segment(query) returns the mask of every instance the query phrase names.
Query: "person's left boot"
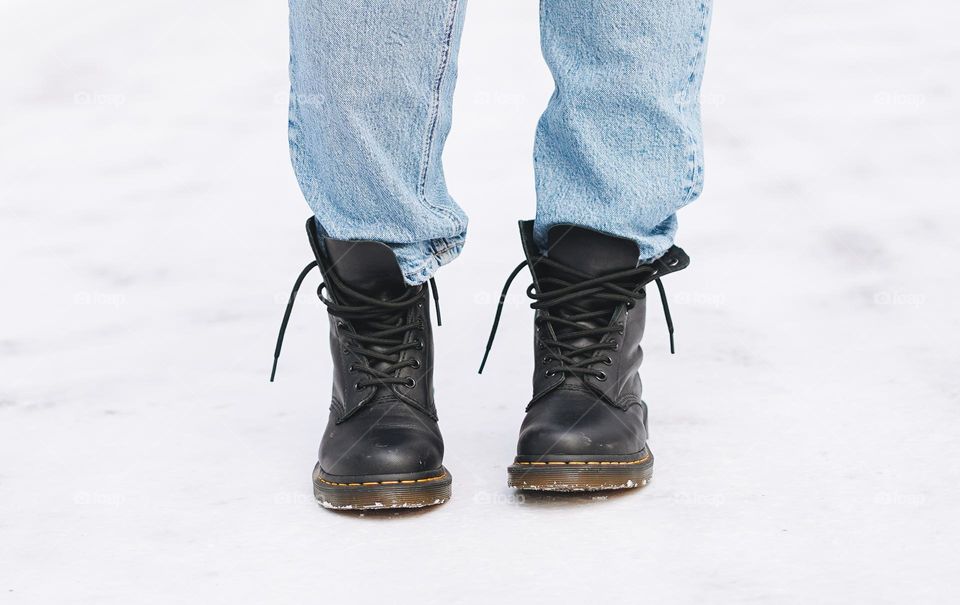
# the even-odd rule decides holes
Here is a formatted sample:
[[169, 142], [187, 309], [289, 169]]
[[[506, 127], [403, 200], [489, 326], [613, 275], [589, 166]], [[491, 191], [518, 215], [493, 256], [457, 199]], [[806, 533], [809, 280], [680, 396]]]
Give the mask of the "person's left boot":
[[[644, 331], [646, 304], [645, 285], [655, 279], [664, 294], [658, 278], [686, 267], [690, 261], [682, 249], [673, 246], [661, 259], [640, 265], [637, 243], [586, 228], [566, 225], [550, 229], [546, 254], [541, 254], [533, 242], [532, 221], [521, 222], [521, 234], [526, 260], [511, 276], [503, 293], [524, 264], [530, 268], [534, 282], [529, 294], [535, 301], [535, 365], [532, 397], [520, 430], [515, 463], [508, 468], [508, 485], [522, 489], [554, 491], [587, 491], [636, 487], [646, 484], [652, 473], [653, 457], [647, 443], [648, 405], [641, 399], [641, 383], [638, 372], [643, 356], [640, 344]], [[672, 341], [672, 322], [663, 296], [667, 319]]]

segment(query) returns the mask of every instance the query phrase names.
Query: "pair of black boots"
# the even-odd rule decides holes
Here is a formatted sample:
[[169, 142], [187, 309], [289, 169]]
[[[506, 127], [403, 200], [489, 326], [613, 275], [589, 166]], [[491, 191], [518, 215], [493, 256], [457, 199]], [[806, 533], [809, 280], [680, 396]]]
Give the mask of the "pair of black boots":
[[[508, 287], [525, 265], [534, 277], [528, 293], [536, 310], [535, 325], [533, 395], [521, 426], [516, 459], [508, 469], [508, 484], [521, 490], [582, 491], [630, 488], [645, 485], [652, 473], [653, 458], [647, 443], [647, 406], [642, 400], [638, 373], [645, 320], [645, 285], [655, 280], [663, 300], [672, 341], [672, 327], [660, 277], [687, 267], [690, 259], [676, 246], [651, 264], [639, 264], [639, 250], [633, 241], [574, 226], [556, 226], [548, 232], [548, 251], [541, 255], [533, 241], [531, 220], [519, 223], [526, 260], [508, 278], [487, 347], [489, 353]], [[335, 240], [318, 235], [312, 217], [306, 225], [316, 259], [298, 277], [283, 320], [275, 354], [275, 363], [297, 291], [308, 272], [318, 265], [324, 280], [317, 292], [331, 315], [330, 336], [333, 365], [333, 398], [313, 477], [315, 496], [324, 507], [339, 509], [413, 508], [443, 503], [451, 496], [451, 473], [442, 465], [443, 443], [438, 424], [432, 383], [433, 355], [430, 290], [437, 304], [436, 283], [407, 286], [391, 248], [380, 242]]]

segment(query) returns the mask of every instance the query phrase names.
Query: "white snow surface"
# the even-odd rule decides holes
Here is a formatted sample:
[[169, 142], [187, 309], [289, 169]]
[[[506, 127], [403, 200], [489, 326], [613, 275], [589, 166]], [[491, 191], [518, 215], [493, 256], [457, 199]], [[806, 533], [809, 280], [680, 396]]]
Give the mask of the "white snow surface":
[[275, 385], [267, 382], [275, 335], [291, 281], [310, 256], [301, 225], [308, 214], [289, 166], [286, 138], [287, 17], [285, 2], [154, 0], [89, 2], [6, 0], [0, 7], [0, 289], [0, 603], [258, 603], [945, 603], [960, 600], [957, 560], [960, 466], [958, 362], [958, 233], [960, 229], [957, 4], [949, 1], [745, 0], [716, 3], [704, 90], [707, 184], [703, 198], [681, 213], [680, 243], [693, 265], [666, 283], [677, 327], [678, 354], [670, 357], [659, 305], [651, 298], [644, 371], [657, 468], [649, 486], [622, 494], [522, 495], [506, 488], [506, 473], [529, 392], [531, 316], [520, 284], [513, 290], [486, 375], [475, 374], [502, 281], [521, 257], [515, 220], [533, 216], [532, 134], [552, 85], [539, 53], [535, 2], [476, 0], [469, 6], [453, 128], [445, 158], [450, 189], [471, 215], [470, 238], [461, 258], [438, 274], [445, 325], [437, 330], [437, 397], [455, 491], [449, 503], [418, 512], [340, 513], [323, 510], [312, 497], [310, 475], [329, 402], [326, 314], [307, 286], [295, 311]]

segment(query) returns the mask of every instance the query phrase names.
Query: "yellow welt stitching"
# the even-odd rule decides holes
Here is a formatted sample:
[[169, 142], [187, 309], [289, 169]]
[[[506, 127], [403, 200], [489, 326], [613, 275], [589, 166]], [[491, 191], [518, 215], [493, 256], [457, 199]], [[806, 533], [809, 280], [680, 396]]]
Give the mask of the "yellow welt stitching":
[[522, 465], [630, 465], [643, 463], [650, 458], [649, 452], [646, 456], [640, 459], [632, 461], [560, 461], [538, 462], [515, 462], [515, 464]]
[[350, 483], [343, 483], [331, 482], [317, 476], [317, 480], [324, 484], [338, 486], [361, 486], [380, 485], [403, 484], [418, 483], [434, 481], [445, 478], [447, 473], [444, 473], [439, 476], [413, 480], [395, 480], [376, 482]]

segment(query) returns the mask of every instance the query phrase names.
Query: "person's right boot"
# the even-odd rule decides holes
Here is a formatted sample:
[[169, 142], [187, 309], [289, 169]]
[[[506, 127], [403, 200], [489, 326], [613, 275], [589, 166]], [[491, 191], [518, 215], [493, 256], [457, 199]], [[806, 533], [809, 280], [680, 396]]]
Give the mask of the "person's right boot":
[[[521, 235], [526, 259], [509, 278], [503, 294], [519, 271], [528, 266], [534, 279], [529, 295], [534, 299], [535, 321], [533, 395], [522, 424], [514, 464], [508, 468], [508, 485], [522, 489], [554, 491], [586, 491], [637, 487], [646, 484], [652, 473], [653, 457], [647, 444], [647, 405], [641, 398], [641, 383], [638, 373], [643, 354], [640, 345], [644, 330], [646, 304], [645, 285], [689, 265], [689, 259], [682, 249], [673, 246], [664, 256], [650, 263], [639, 264], [639, 248], [635, 242], [582, 227], [562, 225], [549, 229], [546, 255], [540, 252], [533, 241], [533, 221], [521, 222]], [[672, 324], [664, 296], [664, 306], [672, 339]], [[499, 318], [499, 309], [488, 348], [488, 353]]]
[[[320, 267], [327, 296], [319, 295], [330, 314], [330, 339], [333, 367], [333, 393], [328, 424], [322, 438], [313, 477], [315, 496], [324, 507], [338, 509], [415, 508], [443, 503], [451, 497], [451, 475], [442, 464], [443, 442], [437, 422], [432, 383], [433, 347], [428, 285], [406, 286], [394, 252], [385, 244], [373, 241], [336, 240], [318, 235], [312, 216], [307, 222], [307, 232], [316, 258], [298, 278], [281, 330], [281, 341], [294, 297], [304, 276], [315, 263]], [[274, 357], [279, 355], [280, 340]]]

